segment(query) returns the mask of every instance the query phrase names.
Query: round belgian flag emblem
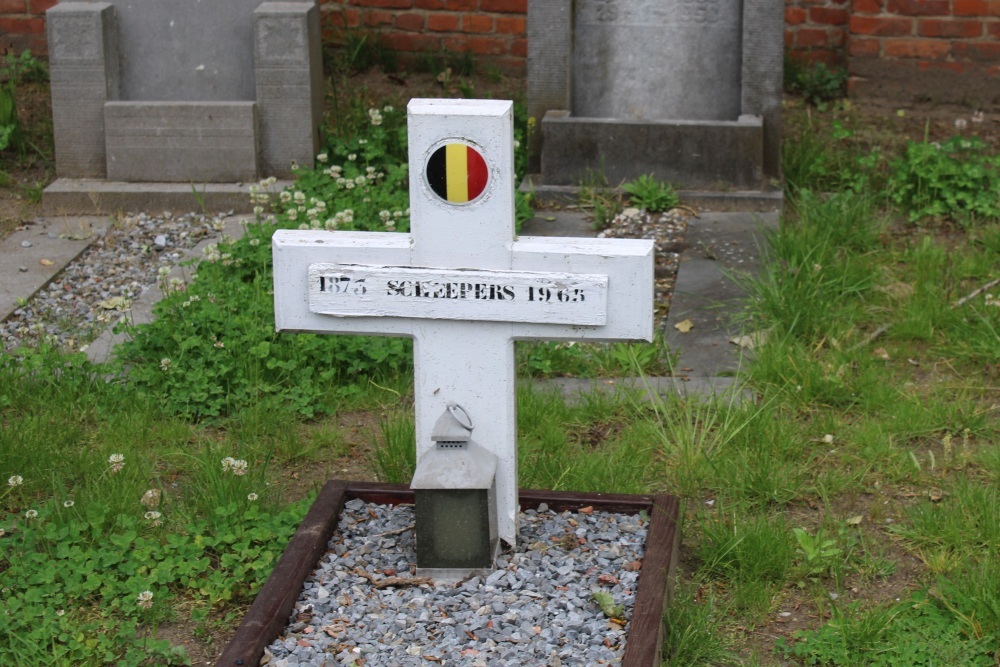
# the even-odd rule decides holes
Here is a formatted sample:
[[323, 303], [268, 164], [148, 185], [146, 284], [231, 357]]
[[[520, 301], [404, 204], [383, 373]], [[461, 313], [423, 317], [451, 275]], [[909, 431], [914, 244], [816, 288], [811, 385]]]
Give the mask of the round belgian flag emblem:
[[482, 155], [473, 147], [463, 143], [456, 142], [443, 145], [432, 154], [428, 161], [426, 169], [426, 178], [432, 190], [444, 200], [453, 203], [464, 203], [472, 201], [479, 197], [485, 189], [488, 181], [488, 168]]

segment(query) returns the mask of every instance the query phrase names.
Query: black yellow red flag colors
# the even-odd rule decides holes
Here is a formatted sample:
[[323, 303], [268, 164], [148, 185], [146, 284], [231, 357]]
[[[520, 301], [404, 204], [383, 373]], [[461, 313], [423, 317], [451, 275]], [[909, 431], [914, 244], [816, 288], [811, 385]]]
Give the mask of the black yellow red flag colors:
[[488, 179], [488, 168], [482, 155], [473, 147], [463, 143], [449, 143], [437, 149], [428, 160], [426, 171], [427, 181], [433, 191], [444, 200], [453, 203], [466, 203], [479, 197], [485, 189]]

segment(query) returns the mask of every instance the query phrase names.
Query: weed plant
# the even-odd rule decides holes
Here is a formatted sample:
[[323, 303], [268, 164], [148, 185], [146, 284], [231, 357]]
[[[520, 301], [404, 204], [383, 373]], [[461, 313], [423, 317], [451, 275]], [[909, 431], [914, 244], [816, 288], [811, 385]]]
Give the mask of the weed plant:
[[805, 63], [791, 59], [786, 57], [784, 70], [785, 82], [785, 88], [789, 93], [801, 95], [810, 105], [822, 108], [829, 102], [841, 98], [845, 94], [848, 77], [848, 73], [845, 69], [838, 67], [830, 67], [821, 62]]
[[924, 142], [910, 142], [902, 156], [894, 162], [888, 184], [890, 199], [906, 209], [911, 220], [947, 216], [967, 224], [976, 219], [1000, 219], [1000, 198], [996, 195], [1000, 188], [1000, 155], [989, 154], [985, 143], [977, 137], [956, 136], [940, 144]]
[[181, 621], [207, 632], [218, 624], [231, 625], [261, 587], [307, 507], [303, 502], [281, 508], [265, 482], [270, 451], [213, 441], [214, 433], [200, 431], [201, 447], [191, 447], [192, 427], [162, 412], [156, 403], [106, 380], [106, 369], [92, 366], [80, 355], [66, 357], [51, 348], [0, 357], [0, 467], [7, 481], [0, 494], [0, 582], [6, 614], [0, 615], [0, 665], [176, 665], [191, 664], [184, 650], [156, 637], [160, 625]]
[[652, 174], [644, 174], [637, 179], [623, 184], [622, 188], [630, 197], [631, 205], [650, 212], [657, 212], [669, 210], [679, 205], [679, 197], [674, 188], [669, 184], [658, 181]]

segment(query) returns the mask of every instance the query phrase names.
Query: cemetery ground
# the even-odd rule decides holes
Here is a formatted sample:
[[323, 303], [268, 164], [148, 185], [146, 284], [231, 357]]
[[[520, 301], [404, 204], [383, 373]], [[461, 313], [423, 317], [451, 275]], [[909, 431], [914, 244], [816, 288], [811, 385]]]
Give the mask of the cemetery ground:
[[[1000, 311], [1000, 168], [997, 164], [997, 109], [978, 120], [972, 109], [867, 111], [863, 105], [832, 101], [821, 110], [788, 97], [785, 154], [789, 203], [761, 274], [746, 279], [745, 361], [738, 381], [755, 399], [667, 395], [650, 403], [629, 392], [587, 394], [576, 404], [522, 382], [518, 397], [520, 474], [523, 487], [629, 493], [664, 491], [682, 496], [686, 507], [679, 578], [667, 617], [669, 664], [993, 665], [1000, 647]], [[274, 225], [254, 221], [241, 240], [216, 247], [185, 286], [167, 284], [153, 324], [137, 330], [110, 367], [88, 365], [79, 354], [40, 344], [0, 356], [0, 473], [8, 480], [0, 494], [0, 587], [7, 613], [0, 617], [0, 665], [212, 664], [277, 559], [318, 485], [330, 477], [405, 481], [414, 463], [409, 346], [402, 340], [273, 335], [268, 241]], [[300, 173], [296, 194], [271, 193], [260, 205], [287, 226], [334, 220], [337, 227], [404, 231], [407, 223], [401, 135], [403, 100], [384, 100], [382, 88], [406, 88], [381, 73], [366, 74], [372, 98], [346, 94], [322, 169]], [[521, 376], [574, 374], [609, 376], [668, 373], [671, 359], [660, 346], [521, 344]], [[30, 173], [6, 153], [1, 168], [14, 179], [4, 190], [29, 198]], [[465, 77], [463, 85], [481, 94], [490, 79]], [[617, 208], [617, 199], [601, 193], [598, 205]]]

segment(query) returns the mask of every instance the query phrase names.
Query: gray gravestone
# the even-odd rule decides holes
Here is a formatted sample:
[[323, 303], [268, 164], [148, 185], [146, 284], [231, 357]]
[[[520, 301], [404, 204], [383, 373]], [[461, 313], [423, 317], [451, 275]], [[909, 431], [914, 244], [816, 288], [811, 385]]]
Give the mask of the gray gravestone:
[[730, 0], [578, 0], [575, 6], [572, 113], [585, 117], [653, 120], [735, 120], [740, 114], [740, 76], [741, 4]]
[[318, 148], [322, 78], [318, 5], [315, 0], [264, 2], [260, 0], [116, 0], [112, 2], [62, 2], [47, 12], [57, 176], [69, 179], [105, 179], [122, 182], [213, 183], [244, 182], [267, 176], [290, 177], [293, 163], [311, 167]]
[[124, 2], [114, 2], [121, 52], [128, 55], [122, 61], [121, 99], [140, 101], [251, 101], [256, 99], [253, 62], [253, 13], [262, 0], [170, 0], [128, 0]]
[[590, 172], [602, 172], [611, 184], [650, 173], [686, 188], [767, 190], [780, 175], [780, 110], [782, 74], [783, 2], [774, 0], [529, 0], [528, 112], [534, 123], [530, 141], [533, 171], [541, 173], [541, 187], [577, 185]]

